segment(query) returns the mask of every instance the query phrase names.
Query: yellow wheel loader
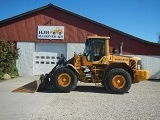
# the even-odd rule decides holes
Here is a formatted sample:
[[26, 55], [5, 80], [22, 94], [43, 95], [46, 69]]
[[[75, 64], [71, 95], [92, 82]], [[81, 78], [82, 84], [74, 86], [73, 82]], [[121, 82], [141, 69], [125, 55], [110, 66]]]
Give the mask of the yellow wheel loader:
[[[105, 87], [108, 92], [118, 94], [122, 94], [127, 92], [130, 88], [132, 83], [136, 83], [140, 81], [147, 80], [149, 77], [149, 72], [146, 70], [142, 70], [142, 62], [140, 58], [136, 57], [122, 55], [122, 49], [123, 43], [120, 44], [119, 49], [119, 53], [116, 53], [116, 49], [113, 49], [112, 53], [109, 52], [109, 41], [110, 37], [98, 36], [88, 36], [86, 39], [85, 48], [83, 54], [74, 54], [73, 58], [69, 59], [71, 60], [66, 61], [63, 55], [61, 55], [61, 58], [57, 64], [51, 71], [50, 73], [43, 75], [42, 74], [39, 81], [34, 81], [37, 83], [37, 87], [32, 91], [39, 89], [37, 90], [42, 90], [48, 86], [48, 85], [52, 85], [59, 92], [69, 92], [75, 89], [77, 85], [77, 82], [80, 81], [86, 83], [100, 83]], [[24, 86], [20, 89], [23, 89], [27, 86]]]

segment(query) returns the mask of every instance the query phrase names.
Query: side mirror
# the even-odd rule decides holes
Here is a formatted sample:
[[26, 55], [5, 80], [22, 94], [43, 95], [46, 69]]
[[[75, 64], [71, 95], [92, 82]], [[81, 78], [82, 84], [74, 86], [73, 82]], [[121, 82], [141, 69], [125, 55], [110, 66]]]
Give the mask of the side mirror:
[[112, 51], [113, 54], [116, 54], [117, 51], [116, 48], [113, 48]]

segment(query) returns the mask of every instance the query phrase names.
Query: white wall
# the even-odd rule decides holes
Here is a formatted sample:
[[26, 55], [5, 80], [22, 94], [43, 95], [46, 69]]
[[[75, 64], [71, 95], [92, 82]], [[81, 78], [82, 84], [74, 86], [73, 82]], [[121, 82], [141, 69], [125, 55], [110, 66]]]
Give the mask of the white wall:
[[144, 69], [149, 70], [150, 78], [151, 79], [160, 79], [160, 56], [151, 56], [139, 55], [135, 55], [141, 58]]
[[33, 54], [35, 50], [35, 43], [31, 42], [17, 42], [17, 48], [20, 48], [19, 51], [20, 56], [18, 60], [16, 61], [16, 65], [18, 69], [19, 75], [22, 76], [28, 76], [26, 75], [31, 76], [33, 75]]
[[83, 43], [67, 43], [67, 60], [73, 57], [74, 56], [74, 52], [76, 52], [76, 54], [80, 54], [81, 53], [82, 55], [85, 47], [85, 44]]

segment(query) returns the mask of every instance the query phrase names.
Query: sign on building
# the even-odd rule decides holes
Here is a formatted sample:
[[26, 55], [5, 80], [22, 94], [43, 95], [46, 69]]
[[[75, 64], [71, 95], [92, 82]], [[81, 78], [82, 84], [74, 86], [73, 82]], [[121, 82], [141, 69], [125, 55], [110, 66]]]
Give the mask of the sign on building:
[[37, 37], [39, 39], [51, 39], [49, 40], [54, 39], [64, 39], [64, 26], [38, 26]]

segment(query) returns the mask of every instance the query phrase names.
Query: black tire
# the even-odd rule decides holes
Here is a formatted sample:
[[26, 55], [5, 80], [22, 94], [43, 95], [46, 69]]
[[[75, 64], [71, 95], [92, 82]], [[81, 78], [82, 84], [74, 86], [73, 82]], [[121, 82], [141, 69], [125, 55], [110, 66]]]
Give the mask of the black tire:
[[40, 80], [41, 80], [41, 84], [39, 86], [38, 91], [40, 91], [44, 89], [44, 83], [43, 85], [45, 77], [43, 73], [42, 75], [41, 73], [39, 81]]
[[67, 68], [59, 68], [59, 69], [55, 71], [53, 82], [53, 85], [55, 89], [59, 92], [63, 92], [66, 93], [71, 91], [75, 89], [77, 85], [77, 77], [74, 72]]
[[[105, 90], [106, 89], [108, 93], [113, 93], [110, 89], [107, 81], [106, 84], [104, 80], [104, 84], [103, 82], [104, 86]], [[105, 77], [105, 79], [106, 79], [106, 78]]]
[[115, 68], [110, 71], [108, 73], [105, 78], [104, 83], [107, 90], [109, 89], [111, 93], [122, 94], [127, 93], [131, 86], [132, 81], [131, 78], [130, 74], [128, 72], [121, 68]]

